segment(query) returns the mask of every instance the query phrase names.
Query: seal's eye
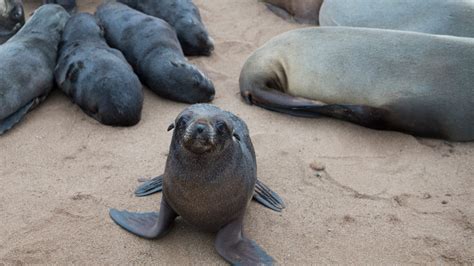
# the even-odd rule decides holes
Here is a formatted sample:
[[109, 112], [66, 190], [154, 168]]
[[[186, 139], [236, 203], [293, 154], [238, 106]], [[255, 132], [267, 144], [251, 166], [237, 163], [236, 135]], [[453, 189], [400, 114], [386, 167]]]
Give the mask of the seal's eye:
[[186, 126], [187, 122], [191, 119], [190, 118], [188, 115], [184, 115], [180, 117], [177, 123], [178, 128], [179, 127], [183, 127]]
[[227, 130], [227, 126], [225, 122], [221, 121], [217, 121], [215, 125], [216, 129], [220, 132], [225, 132]]

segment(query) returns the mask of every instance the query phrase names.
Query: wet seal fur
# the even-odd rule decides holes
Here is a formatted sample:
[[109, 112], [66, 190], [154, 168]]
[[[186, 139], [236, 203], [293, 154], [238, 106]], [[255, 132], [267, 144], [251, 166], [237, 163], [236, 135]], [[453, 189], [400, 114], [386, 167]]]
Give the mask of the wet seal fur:
[[273, 12], [277, 15], [287, 20], [293, 20], [299, 23], [312, 24], [319, 25], [319, 11], [323, 0], [260, 0], [265, 3], [266, 3], [267, 7]]
[[474, 1], [468, 0], [432, 0], [428, 1], [420, 0], [398, 0], [394, 1], [366, 0], [324, 0], [319, 14], [321, 26], [336, 26], [359, 27], [378, 28], [420, 32], [426, 33], [467, 37], [474, 37]]
[[252, 54], [243, 67], [240, 77], [240, 89], [242, 97], [248, 102], [271, 110], [299, 116], [314, 117], [323, 115], [345, 120], [371, 128], [402, 131], [418, 136], [440, 138], [456, 141], [470, 141], [474, 139], [474, 39], [409, 32], [362, 28], [336, 27], [320, 27], [294, 30], [275, 37]]
[[43, 0], [43, 3], [46, 4], [57, 4], [62, 6], [67, 12], [71, 13], [75, 12], [77, 8], [76, 1], [77, 0]]
[[25, 23], [25, 19], [23, 5], [21, 0], [0, 0], [0, 44], [4, 43], [10, 38], [17, 33], [24, 24]]
[[21, 29], [21, 30], [4, 44], [0, 46], [0, 135], [4, 133], [20, 121], [27, 113], [44, 100], [54, 85], [54, 77], [53, 73], [56, 63], [58, 46], [63, 28], [69, 18], [69, 14], [60, 6], [56, 5], [43, 5], [35, 11], [33, 15]]
[[65, 27], [59, 51], [58, 63], [55, 72], [56, 81], [61, 90], [83, 109], [87, 114], [103, 124], [115, 126], [133, 126], [140, 121], [143, 102], [143, 93], [141, 83], [121, 52], [108, 46], [103, 35], [103, 31], [97, 22], [95, 17], [86, 13], [80, 13], [72, 16]]
[[199, 70], [185, 58], [175, 32], [168, 23], [161, 19], [146, 15], [123, 4], [111, 1], [103, 4], [98, 8], [96, 15], [105, 29], [105, 36], [109, 45], [122, 51], [127, 60], [134, 68], [144, 85], [162, 97], [176, 101], [188, 103], [209, 102], [214, 98], [215, 91], [212, 82]]
[[197, 56], [202, 55], [209, 56], [214, 49], [214, 43], [202, 21], [198, 7], [190, 0], [162, 0], [158, 1], [154, 0], [119, 0], [117, 1], [127, 5], [144, 13], [164, 20], [170, 24], [175, 30], [183, 51], [186, 56]]
[[[174, 123], [170, 126], [169, 130], [175, 128], [166, 165], [162, 180], [163, 195], [159, 213], [134, 213], [112, 209], [110, 213], [111, 218], [124, 229], [136, 235], [146, 238], [161, 238], [170, 230], [174, 220], [177, 216], [181, 216], [187, 222], [203, 230], [217, 232], [215, 245], [218, 253], [227, 261], [233, 264], [269, 264], [274, 261], [268, 254], [253, 241], [244, 236], [242, 230], [243, 219], [248, 205], [255, 192], [257, 182], [255, 153], [251, 142], [246, 124], [239, 118], [231, 113], [223, 111], [216, 106], [205, 104], [197, 104], [189, 107], [179, 114]], [[278, 197], [275, 193], [267, 190], [275, 195], [261, 194], [264, 200], [271, 201]]]

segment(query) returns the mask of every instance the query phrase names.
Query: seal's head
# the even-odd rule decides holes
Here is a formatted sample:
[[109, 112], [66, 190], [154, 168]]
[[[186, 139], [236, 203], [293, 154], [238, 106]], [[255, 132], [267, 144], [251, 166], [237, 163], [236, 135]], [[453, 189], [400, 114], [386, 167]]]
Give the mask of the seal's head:
[[189, 56], [197, 56], [201, 55], [210, 56], [214, 48], [214, 41], [209, 35], [205, 27], [200, 19], [199, 11], [196, 8], [192, 11], [196, 13], [194, 17], [189, 16], [183, 19], [178, 22], [177, 28], [186, 29], [185, 31], [180, 31], [178, 35], [179, 40], [185, 54]]
[[23, 25], [25, 23], [25, 19], [23, 6], [20, 0], [0, 0], [0, 36], [6, 36], [10, 37], [16, 33]]
[[177, 60], [171, 60], [170, 63], [171, 67], [165, 69], [163, 72], [168, 77], [174, 77], [176, 78], [166, 80], [168, 87], [172, 88], [176, 91], [181, 91], [181, 93], [176, 93], [181, 97], [180, 101], [191, 103], [203, 103], [212, 101], [215, 94], [215, 89], [211, 80], [195, 66], [185, 61]]
[[179, 114], [174, 123], [173, 122], [167, 130], [175, 129], [173, 138], [175, 143], [182, 146], [186, 150], [194, 154], [202, 154], [219, 153], [223, 151], [235, 142], [240, 141], [240, 137], [234, 131], [234, 125], [225, 112], [214, 106], [206, 104], [196, 104], [187, 108]]

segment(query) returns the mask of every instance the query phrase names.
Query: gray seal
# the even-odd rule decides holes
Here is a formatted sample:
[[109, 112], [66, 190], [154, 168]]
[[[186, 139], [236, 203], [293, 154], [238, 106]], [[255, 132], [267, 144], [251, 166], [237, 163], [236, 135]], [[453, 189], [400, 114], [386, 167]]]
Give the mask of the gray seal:
[[[161, 202], [161, 208], [159, 213], [134, 213], [112, 209], [110, 213], [111, 218], [120, 226], [133, 234], [146, 238], [161, 238], [170, 230], [174, 220], [177, 216], [181, 216], [187, 222], [203, 230], [217, 232], [215, 244], [218, 253], [227, 261], [233, 264], [269, 264], [274, 260], [253, 241], [244, 236], [242, 231], [244, 214], [248, 205], [256, 190], [257, 177], [256, 159], [255, 154], [246, 124], [241, 119], [229, 112], [224, 111], [212, 105], [205, 104], [191, 105], [180, 113], [173, 124], [169, 128], [174, 130], [164, 174], [162, 180], [163, 196]], [[265, 191], [259, 193], [269, 202], [276, 199], [282, 204], [281, 200], [274, 192], [272, 196]]]
[[115, 2], [110, 2], [99, 5], [96, 15], [105, 29], [105, 36], [109, 45], [122, 51], [127, 60], [133, 67], [141, 80], [147, 87], [162, 97], [181, 102], [189, 103], [208, 102], [213, 99], [215, 92], [212, 82], [199, 70], [193, 65], [188, 62], [183, 53], [175, 32], [168, 23], [161, 19], [146, 15], [123, 4]]
[[243, 67], [240, 77], [240, 89], [242, 97], [248, 102], [272, 110], [295, 115], [312, 117], [322, 115], [339, 118], [372, 128], [402, 131], [418, 136], [440, 138], [456, 141], [474, 141], [474, 39], [409, 32], [363, 28], [335, 27], [322, 27], [296, 30], [275, 37], [252, 54]]
[[65, 26], [62, 36], [57, 65], [55, 72], [56, 82], [62, 91], [71, 98], [73, 102], [79, 105], [84, 112], [103, 124], [115, 126], [133, 126], [140, 121], [143, 102], [143, 95], [142, 86], [137, 76], [120, 51], [109, 47], [106, 42], [103, 33], [94, 16], [86, 13], [79, 13], [72, 16]]
[[288, 20], [293, 20], [300, 23], [311, 24], [319, 25], [319, 11], [323, 0], [262, 0], [272, 12], [281, 17]]
[[474, 37], [474, 1], [470, 0], [389, 0], [385, 1], [377, 0], [324, 0], [319, 14], [321, 26], [337, 26], [360, 27], [378, 28], [420, 32], [426, 33], [470, 37]]
[[76, 4], [76, 0], [43, 0], [43, 3], [46, 4], [56, 4], [60, 5], [64, 8], [70, 13], [71, 13], [75, 12], [77, 8]]
[[23, 6], [21, 0], [0, 0], [0, 44], [2, 44], [18, 32], [19, 29], [24, 25], [25, 21], [24, 11]]
[[190, 0], [162, 0], [158, 1], [154, 0], [117, 0], [120, 2], [125, 4], [146, 14], [163, 19], [167, 22], [174, 28], [185, 55], [190, 56], [195, 56], [202, 55], [209, 56], [214, 48], [214, 43], [202, 21], [198, 7]]
[[4, 44], [0, 46], [0, 135], [13, 127], [16, 124], [32, 109], [44, 100], [54, 85], [54, 76], [53, 72], [56, 64], [58, 46], [63, 28], [69, 18], [69, 14], [60, 6], [56, 5], [43, 5], [35, 11], [34, 15], [28, 20], [21, 30]]

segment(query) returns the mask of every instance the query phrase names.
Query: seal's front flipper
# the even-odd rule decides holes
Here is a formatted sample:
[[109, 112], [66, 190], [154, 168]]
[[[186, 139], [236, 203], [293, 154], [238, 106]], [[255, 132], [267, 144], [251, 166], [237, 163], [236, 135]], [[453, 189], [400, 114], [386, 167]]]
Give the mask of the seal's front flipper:
[[281, 18], [282, 18], [288, 21], [295, 21], [295, 20], [292, 14], [291, 14], [287, 11], [277, 6], [267, 3], [265, 4], [268, 9]]
[[126, 211], [119, 211], [115, 209], [111, 209], [109, 213], [112, 220], [121, 227], [133, 234], [148, 239], [159, 238], [165, 235], [170, 229], [173, 222], [177, 215], [166, 202], [165, 200], [161, 200], [161, 205], [160, 212], [140, 213], [134, 213]]
[[278, 212], [279, 212], [283, 211], [281, 210], [286, 207], [283, 200], [282, 200], [280, 196], [273, 191], [267, 186], [259, 180], [257, 180], [256, 183], [255, 188], [255, 192], [252, 198], [266, 207]]
[[245, 237], [242, 232], [242, 228], [243, 214], [239, 218], [221, 228], [217, 234], [215, 245], [218, 253], [228, 262], [234, 265], [273, 265], [273, 258], [268, 255], [257, 243]]
[[0, 120], [0, 135], [4, 134], [5, 132], [9, 130], [23, 119], [27, 113], [33, 109], [43, 101], [46, 99], [46, 96], [43, 96], [36, 98], [18, 110], [14, 113], [2, 120]]
[[139, 197], [147, 196], [158, 192], [161, 192], [163, 187], [163, 175], [160, 175], [160, 176], [153, 178], [150, 180], [145, 182], [138, 187], [135, 191], [135, 195]]

